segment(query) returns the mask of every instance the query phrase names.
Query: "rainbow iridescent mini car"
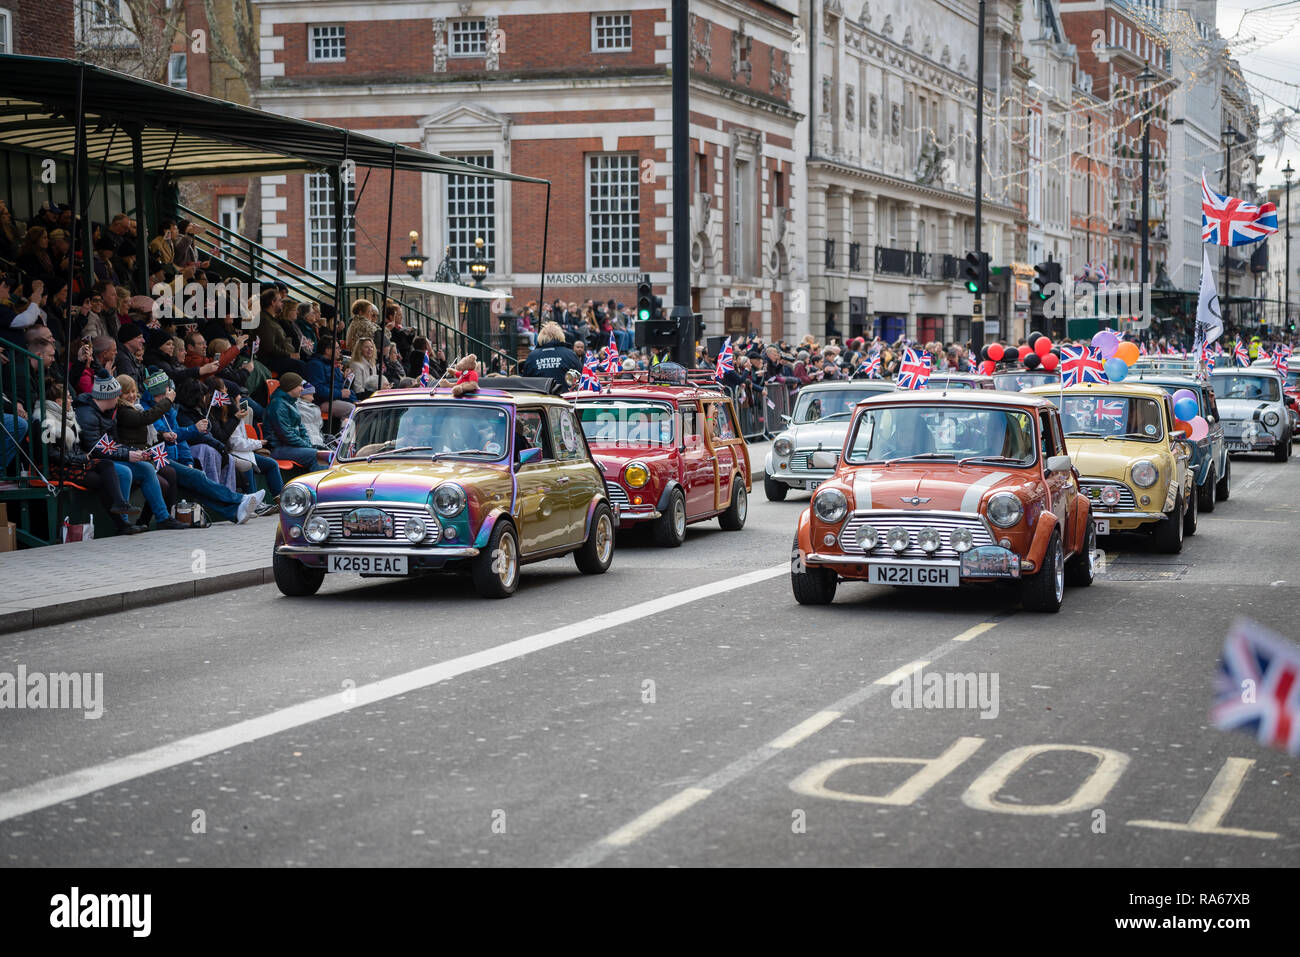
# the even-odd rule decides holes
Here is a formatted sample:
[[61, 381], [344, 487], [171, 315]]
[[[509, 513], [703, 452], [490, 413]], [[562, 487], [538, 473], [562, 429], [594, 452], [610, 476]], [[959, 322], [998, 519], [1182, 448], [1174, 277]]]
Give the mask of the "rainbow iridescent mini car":
[[613, 560], [614, 521], [603, 478], [590, 453], [572, 407], [561, 399], [538, 392], [493, 388], [489, 378], [480, 391], [456, 398], [449, 389], [409, 389], [384, 391], [359, 404], [341, 437], [332, 468], [301, 476], [284, 487], [273, 561], [276, 584], [286, 596], [314, 595], [327, 572], [348, 572], [368, 576], [401, 576], [468, 566], [478, 592], [485, 597], [505, 597], [516, 591], [520, 565], [572, 553], [581, 573], [602, 574]]

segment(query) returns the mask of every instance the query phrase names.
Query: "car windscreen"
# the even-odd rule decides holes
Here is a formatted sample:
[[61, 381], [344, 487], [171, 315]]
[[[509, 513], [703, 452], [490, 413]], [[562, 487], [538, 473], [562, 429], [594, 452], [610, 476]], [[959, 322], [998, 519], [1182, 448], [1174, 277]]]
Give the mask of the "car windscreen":
[[1123, 438], [1137, 441], [1158, 442], [1164, 435], [1162, 408], [1160, 403], [1152, 398], [1091, 393], [1079, 395], [1047, 395], [1049, 399], [1060, 406], [1062, 426], [1067, 437], [1094, 438]]
[[976, 388], [976, 384], [973, 380], [954, 379], [947, 377], [935, 377], [931, 376], [921, 388], [942, 390], [947, 389], [963, 389], [970, 390]]
[[1017, 372], [994, 374], [995, 387], [999, 390], [1006, 391], [1019, 391], [1041, 385], [1058, 384], [1060, 377], [1056, 373]]
[[351, 461], [372, 458], [398, 458], [427, 459], [434, 456], [496, 461], [505, 456], [509, 448], [509, 413], [499, 406], [465, 402], [452, 403], [425, 403], [412, 405], [386, 404], [358, 408], [348, 422], [340, 439], [338, 461]]
[[1262, 401], [1277, 401], [1280, 397], [1279, 381], [1271, 376], [1266, 376], [1224, 373], [1216, 373], [1211, 378], [1212, 386], [1218, 399], [1250, 399]]
[[868, 409], [858, 416], [845, 460], [851, 464], [909, 459], [916, 461], [974, 460], [1015, 467], [1031, 465], [1037, 457], [1032, 415], [1026, 411], [968, 406], [964, 405], [907, 405]]
[[1287, 373], [1286, 384], [1287, 387], [1295, 387], [1300, 380], [1300, 370], [1294, 369], [1288, 369]]
[[805, 424], [833, 418], [846, 422], [857, 404], [862, 401], [887, 390], [875, 389], [816, 389], [800, 391], [791, 420], [793, 424]]
[[675, 415], [671, 406], [666, 403], [649, 403], [642, 401], [621, 401], [612, 399], [604, 401], [586, 401], [578, 403], [577, 409], [582, 429], [589, 443], [608, 445], [633, 445], [672, 446], [676, 440]]

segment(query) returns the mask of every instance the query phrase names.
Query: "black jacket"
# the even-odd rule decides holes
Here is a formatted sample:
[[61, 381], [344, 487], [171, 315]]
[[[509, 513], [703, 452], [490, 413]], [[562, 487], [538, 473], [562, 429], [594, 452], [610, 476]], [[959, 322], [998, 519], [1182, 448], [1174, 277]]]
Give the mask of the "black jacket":
[[105, 453], [101, 450], [95, 450], [95, 446], [106, 433], [113, 442], [118, 442], [117, 430], [116, 407], [108, 412], [101, 411], [90, 394], [86, 393], [78, 397], [74, 402], [73, 407], [78, 426], [81, 449], [94, 458], [106, 458], [127, 463], [130, 459], [129, 450], [123, 446], [111, 453]]
[[523, 365], [523, 375], [529, 377], [548, 377], [559, 385], [562, 391], [571, 391], [565, 380], [567, 370], [581, 371], [582, 364], [573, 351], [565, 346], [552, 345], [537, 348], [530, 353]]

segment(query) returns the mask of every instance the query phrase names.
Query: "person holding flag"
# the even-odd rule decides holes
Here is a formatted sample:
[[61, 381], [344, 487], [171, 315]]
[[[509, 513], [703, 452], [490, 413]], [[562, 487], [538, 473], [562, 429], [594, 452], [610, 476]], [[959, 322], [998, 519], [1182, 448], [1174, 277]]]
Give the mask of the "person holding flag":
[[602, 388], [598, 377], [599, 363], [595, 353], [587, 354], [580, 376], [578, 391], [601, 392]]
[[728, 373], [734, 379], [735, 373], [732, 339], [729, 335], [716, 360], [715, 373], [715, 380], [724, 385], [732, 385], [728, 380]]

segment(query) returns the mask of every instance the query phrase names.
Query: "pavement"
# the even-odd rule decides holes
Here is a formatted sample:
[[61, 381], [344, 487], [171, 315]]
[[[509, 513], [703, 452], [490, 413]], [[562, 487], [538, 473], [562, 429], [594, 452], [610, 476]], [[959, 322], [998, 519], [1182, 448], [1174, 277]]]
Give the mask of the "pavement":
[[[0, 553], [0, 635], [105, 614], [158, 605], [273, 582], [270, 545], [274, 536], [275, 516], [263, 516], [239, 526], [228, 523], [214, 523], [210, 528], [112, 537], [85, 542]], [[771, 442], [750, 443], [751, 479], [761, 485], [764, 459]]]

